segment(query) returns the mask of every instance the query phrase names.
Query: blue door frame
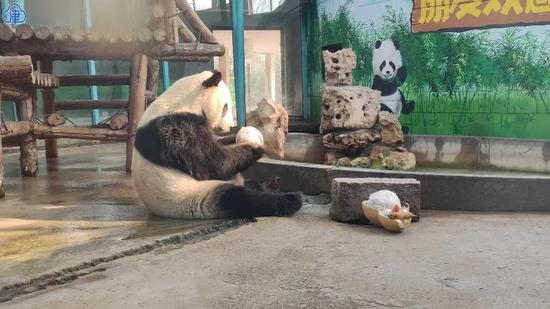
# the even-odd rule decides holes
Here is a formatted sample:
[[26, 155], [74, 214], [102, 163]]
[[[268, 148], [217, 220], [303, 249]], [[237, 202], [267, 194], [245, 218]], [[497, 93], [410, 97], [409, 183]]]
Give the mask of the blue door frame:
[[244, 0], [231, 0], [232, 8], [232, 27], [233, 49], [234, 67], [235, 89], [237, 120], [238, 127], [242, 127], [246, 125], [246, 103], [245, 92], [246, 88], [245, 83], [245, 65], [244, 42]]

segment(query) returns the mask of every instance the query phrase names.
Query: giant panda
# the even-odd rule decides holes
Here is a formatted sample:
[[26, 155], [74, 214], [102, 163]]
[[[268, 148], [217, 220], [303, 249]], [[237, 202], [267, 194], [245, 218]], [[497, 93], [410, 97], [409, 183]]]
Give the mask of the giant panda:
[[382, 41], [376, 41], [373, 49], [372, 60], [374, 78], [373, 79], [372, 89], [381, 91], [381, 110], [395, 113], [399, 118], [401, 114], [410, 114], [414, 109], [415, 105], [415, 101], [406, 101], [405, 97], [398, 87], [405, 81], [407, 73], [406, 68], [403, 62], [400, 50], [400, 46], [398, 41], [389, 39]]
[[301, 195], [297, 193], [273, 193], [245, 187], [240, 172], [244, 171], [263, 155], [264, 149], [260, 146], [248, 144], [238, 144], [224, 145], [214, 134], [227, 133], [233, 124], [231, 95], [228, 88], [222, 80], [221, 72], [216, 71], [207, 71], [182, 78], [174, 83], [147, 108], [137, 127], [132, 168], [133, 179], [137, 193], [146, 206], [155, 214], [163, 217], [200, 219], [253, 217], [266, 216], [285, 216], [293, 214], [302, 207]]

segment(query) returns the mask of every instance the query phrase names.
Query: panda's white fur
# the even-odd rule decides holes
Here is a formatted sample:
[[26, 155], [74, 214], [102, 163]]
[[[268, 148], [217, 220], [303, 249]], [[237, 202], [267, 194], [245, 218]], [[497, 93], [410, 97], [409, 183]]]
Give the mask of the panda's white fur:
[[290, 215], [300, 209], [302, 202], [300, 195], [296, 193], [272, 193], [246, 187], [240, 173], [260, 158], [263, 153], [263, 147], [246, 144], [224, 145], [214, 137], [213, 132], [228, 132], [233, 124], [233, 117], [231, 112], [232, 102], [229, 89], [221, 80], [221, 73], [207, 71], [178, 80], [161, 95], [149, 106], [138, 124], [132, 169], [134, 183], [137, 193], [146, 206], [156, 215], [174, 218], [218, 218]]
[[[154, 213], [160, 216], [176, 218], [211, 218], [220, 217], [216, 207], [212, 207], [217, 196], [216, 188], [224, 184], [230, 184], [243, 185], [243, 178], [239, 175], [230, 181], [209, 180], [198, 181], [188, 175], [173, 169], [153, 164], [141, 156], [135, 149], [134, 153], [132, 171], [135, 187], [139, 196], [148, 208]], [[223, 132], [228, 132], [233, 123], [233, 117], [231, 111], [232, 100], [228, 87], [221, 81], [218, 87], [205, 88], [201, 86], [202, 82], [214, 74], [208, 70], [202, 73], [186, 77], [178, 80], [162, 94], [148, 107], [139, 123], [138, 128], [143, 126], [157, 117], [178, 112], [187, 112], [200, 115], [204, 112], [213, 129], [219, 129]], [[229, 104], [229, 109], [224, 118], [220, 117], [224, 104]]]

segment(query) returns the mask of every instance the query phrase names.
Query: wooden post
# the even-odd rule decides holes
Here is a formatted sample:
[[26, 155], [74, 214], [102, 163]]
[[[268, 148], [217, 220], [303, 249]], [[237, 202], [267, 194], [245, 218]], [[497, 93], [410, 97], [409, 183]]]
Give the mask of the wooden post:
[[146, 88], [152, 95], [153, 100], [157, 97], [158, 87], [159, 74], [160, 68], [160, 64], [158, 59], [149, 59], [148, 65], [147, 78], [147, 84]]
[[[44, 120], [46, 120], [47, 116], [55, 111], [55, 94], [53, 89], [42, 89], [43, 93], [43, 100]], [[57, 144], [57, 140], [53, 139], [45, 140], [46, 152], [46, 158], [58, 158]], [[53, 62], [50, 60], [41, 60], [40, 64], [42, 73], [53, 73]]]
[[219, 43], [217, 39], [203, 22], [186, 0], [175, 0], [176, 5], [180, 9], [181, 13], [187, 21], [200, 35], [204, 42], [208, 43], [217, 44]]
[[[4, 183], [4, 177], [3, 158], [3, 154], [2, 156], [3, 150], [2, 145], [2, 141], [1, 132], [0, 135], [0, 198], [2, 198], [5, 196]], [[0, 103], [2, 99], [2, 93], [0, 90]], [[0, 109], [0, 119], [2, 116], [2, 112]]]
[[[34, 176], [38, 170], [37, 155], [37, 148], [36, 139], [33, 134], [27, 134], [21, 138], [20, 143], [20, 162], [21, 174], [24, 176]], [[26, 98], [17, 102], [17, 114], [20, 121], [30, 121], [33, 117], [33, 105], [36, 101], [36, 97], [34, 95]]]
[[129, 113], [128, 134], [127, 147], [126, 152], [127, 156], [126, 161], [126, 171], [131, 172], [136, 130], [140, 119], [145, 109], [145, 98], [147, 79], [147, 73], [148, 59], [146, 55], [142, 54], [138, 54], [133, 57], [131, 69], [131, 78], [130, 93], [128, 113]]

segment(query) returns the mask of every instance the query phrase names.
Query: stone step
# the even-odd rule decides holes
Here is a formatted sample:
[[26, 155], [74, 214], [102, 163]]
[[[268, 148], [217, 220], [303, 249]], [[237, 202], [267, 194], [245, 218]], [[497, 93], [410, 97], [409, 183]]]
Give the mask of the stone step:
[[420, 183], [417, 179], [405, 178], [336, 178], [332, 180], [330, 216], [333, 220], [343, 222], [365, 222], [367, 221], [363, 214], [362, 209], [361, 202], [368, 199], [370, 194], [380, 190], [389, 190], [395, 192], [401, 200], [402, 204], [405, 202], [409, 204], [411, 212], [418, 216], [415, 221], [420, 219], [421, 191]]

